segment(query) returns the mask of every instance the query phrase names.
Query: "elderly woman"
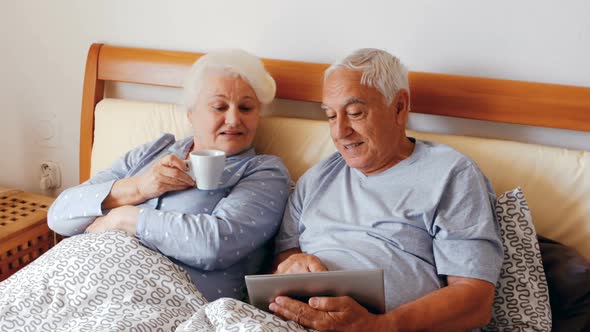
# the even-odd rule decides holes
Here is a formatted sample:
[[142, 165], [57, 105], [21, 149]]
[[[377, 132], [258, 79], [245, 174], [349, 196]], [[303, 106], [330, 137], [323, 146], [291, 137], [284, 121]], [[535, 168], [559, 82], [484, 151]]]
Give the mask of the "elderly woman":
[[[185, 84], [185, 102], [194, 136], [176, 141], [172, 135], [168, 134], [128, 152], [108, 169], [102, 171], [86, 182], [63, 192], [51, 207], [48, 214], [48, 225], [58, 233], [69, 236], [85, 232], [93, 233], [108, 230], [122, 230], [137, 237], [144, 245], [165, 255], [188, 271], [193, 281], [205, 297], [211, 301], [221, 297], [243, 298], [244, 275], [254, 273], [260, 268], [264, 255], [264, 246], [277, 231], [289, 193], [290, 179], [286, 168], [278, 157], [266, 155], [256, 155], [252, 144], [258, 125], [261, 107], [271, 102], [275, 94], [275, 83], [259, 59], [241, 50], [226, 50], [205, 55], [194, 64]], [[202, 191], [196, 187], [193, 179], [184, 172], [188, 169], [185, 161], [191, 152], [203, 149], [215, 149], [225, 151], [227, 158], [219, 189]]]

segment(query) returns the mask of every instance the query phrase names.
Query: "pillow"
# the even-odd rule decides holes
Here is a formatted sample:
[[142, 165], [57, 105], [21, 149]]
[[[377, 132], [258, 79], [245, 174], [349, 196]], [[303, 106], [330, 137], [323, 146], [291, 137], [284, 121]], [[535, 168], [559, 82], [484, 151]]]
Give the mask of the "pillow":
[[516, 188], [499, 196], [496, 203], [496, 211], [502, 239], [504, 252], [504, 261], [502, 266], [499, 280], [496, 286], [493, 308], [493, 318], [484, 330], [489, 331], [551, 331], [551, 312], [549, 300], [548, 287], [543, 267], [539, 245], [528, 205], [520, 188]]
[[539, 240], [543, 263], [549, 287], [550, 301], [552, 310], [553, 326], [553, 331], [585, 331], [590, 329], [590, 263], [575, 250], [555, 241], [539, 236]]

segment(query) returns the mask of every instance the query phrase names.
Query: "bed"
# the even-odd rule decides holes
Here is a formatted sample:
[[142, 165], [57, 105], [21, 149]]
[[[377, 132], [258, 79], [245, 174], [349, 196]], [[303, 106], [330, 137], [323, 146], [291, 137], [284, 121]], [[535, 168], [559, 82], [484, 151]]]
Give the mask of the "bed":
[[[201, 54], [184, 52], [142, 49], [93, 44], [88, 53], [83, 92], [80, 133], [80, 182], [84, 181], [131, 148], [155, 138], [163, 132], [174, 133], [178, 139], [191, 133], [180, 106], [168, 103], [105, 98], [105, 82], [118, 82], [179, 88], [189, 67]], [[525, 193], [536, 232], [574, 248], [586, 259], [590, 258], [590, 152], [493, 139], [436, 134], [410, 131], [407, 136], [448, 144], [474, 159], [489, 178], [497, 194], [519, 187]], [[104, 325], [104, 330], [164, 330], [197, 331], [242, 329], [267, 330], [301, 330], [300, 326], [258, 311], [244, 303], [227, 299], [207, 304], [190, 283], [183, 280], [183, 272], [163, 258], [154, 256], [120, 233], [109, 237], [102, 235], [78, 244], [88, 248], [117, 239], [122, 259], [149, 260], [162, 282], [126, 283], [119, 293], [132, 292], [125, 300], [126, 307], [114, 302], [98, 305], [82, 314], [72, 311], [50, 322], [40, 319], [36, 324], [52, 330], [81, 330]], [[590, 88], [417, 72], [411, 72], [410, 79], [412, 112], [462, 118], [575, 130], [590, 131]], [[334, 151], [326, 121], [271, 116], [262, 118], [255, 143], [257, 153], [278, 154], [289, 168], [293, 180], [297, 180], [309, 167]], [[292, 61], [264, 59], [265, 65], [277, 82], [277, 98], [320, 103], [323, 72], [329, 65]], [[0, 293], [16, 299], [26, 294], [39, 303], [24, 303], [20, 309], [40, 304], [48, 312], [49, 302], [71, 300], [67, 292], [57, 289], [55, 278], [59, 271], [39, 276], [39, 291], [50, 295], [34, 299], [34, 290], [15, 290], [14, 285], [24, 273], [20, 272], [0, 285]], [[33, 322], [21, 320], [14, 306], [1, 312], [0, 326], [16, 328]], [[69, 291], [75, 294], [75, 303], [92, 304], [92, 296], [113, 296], [113, 291], [99, 292], [80, 298], [84, 288], [73, 286]], [[164, 289], [168, 291], [161, 295], [155, 305], [146, 302], [142, 295]], [[84, 263], [93, 258], [88, 254], [69, 257], [84, 269]], [[55, 266], [64, 262], [52, 250], [45, 255]], [[104, 275], [116, 269], [111, 265], [93, 272]], [[69, 238], [58, 246], [73, 248], [75, 244]], [[37, 260], [23, 270], [39, 268]], [[114, 281], [105, 288], [121, 286]], [[128, 256], [137, 251], [140, 258]], [[64, 313], [55, 307], [55, 315]], [[116, 256], [115, 251], [103, 257]], [[121, 274], [112, 278], [126, 279]]]

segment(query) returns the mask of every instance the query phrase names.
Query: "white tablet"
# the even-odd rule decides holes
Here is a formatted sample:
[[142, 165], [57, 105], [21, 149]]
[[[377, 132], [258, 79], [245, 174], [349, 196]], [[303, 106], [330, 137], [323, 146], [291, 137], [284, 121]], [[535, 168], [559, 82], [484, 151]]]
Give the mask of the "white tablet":
[[372, 269], [370, 270], [336, 271], [296, 274], [283, 274], [249, 275], [245, 277], [250, 303], [254, 306], [265, 311], [269, 311], [268, 307], [275, 297], [283, 295], [307, 302], [310, 297], [319, 296], [350, 296], [373, 313], [385, 313], [385, 303], [383, 273], [383, 269]]

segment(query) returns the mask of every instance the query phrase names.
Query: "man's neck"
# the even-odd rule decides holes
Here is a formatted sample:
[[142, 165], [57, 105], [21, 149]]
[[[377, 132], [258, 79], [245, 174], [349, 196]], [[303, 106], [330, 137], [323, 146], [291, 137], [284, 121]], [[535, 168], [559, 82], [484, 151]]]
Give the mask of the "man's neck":
[[405, 159], [411, 156], [413, 152], [416, 144], [412, 141], [404, 134], [402, 138], [399, 141], [398, 147], [395, 154], [391, 157], [381, 166], [373, 170], [367, 172], [361, 171], [366, 176], [378, 174], [387, 170], [393, 167]]

